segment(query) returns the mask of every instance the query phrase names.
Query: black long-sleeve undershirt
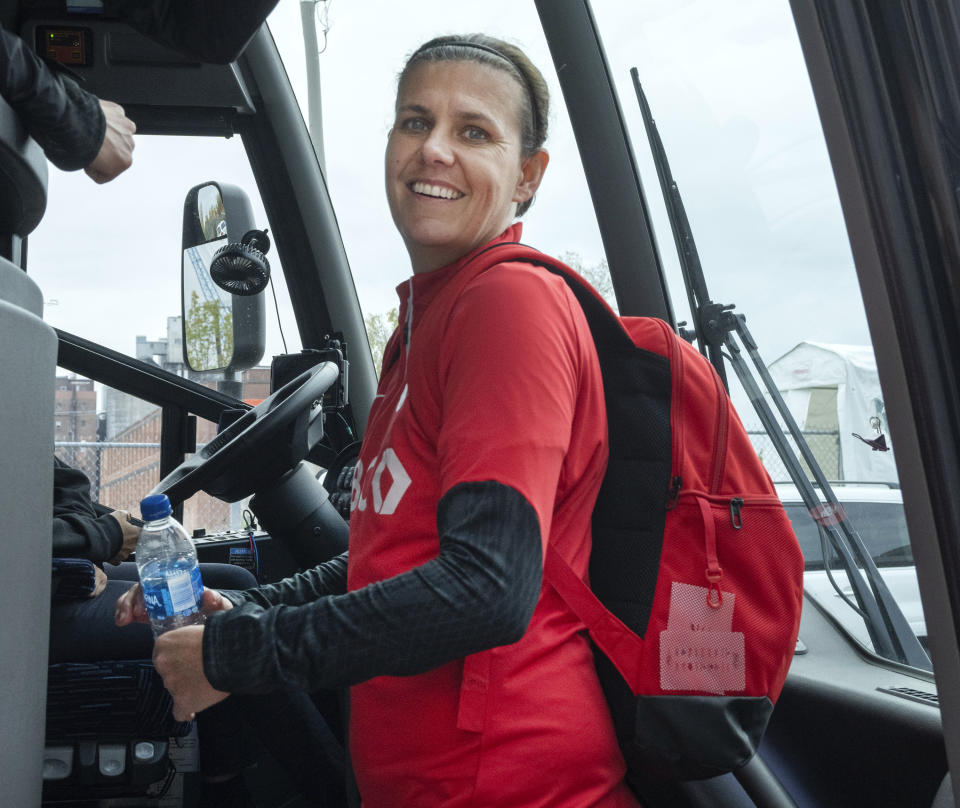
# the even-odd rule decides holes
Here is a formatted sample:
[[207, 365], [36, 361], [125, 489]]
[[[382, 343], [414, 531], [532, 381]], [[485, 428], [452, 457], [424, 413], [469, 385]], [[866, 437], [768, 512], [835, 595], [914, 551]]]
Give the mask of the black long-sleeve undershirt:
[[336, 594], [345, 583], [346, 555], [276, 585], [229, 596], [240, 605], [208, 618], [203, 646], [205, 674], [215, 688], [231, 692], [259, 692], [286, 685], [312, 689], [355, 684], [380, 675], [413, 675], [479, 651], [517, 641], [525, 631], [538, 600], [542, 576], [542, 550], [538, 517], [529, 502], [517, 490], [495, 482], [458, 484], [439, 501], [437, 518], [440, 547], [438, 557], [409, 571], [346, 594]]

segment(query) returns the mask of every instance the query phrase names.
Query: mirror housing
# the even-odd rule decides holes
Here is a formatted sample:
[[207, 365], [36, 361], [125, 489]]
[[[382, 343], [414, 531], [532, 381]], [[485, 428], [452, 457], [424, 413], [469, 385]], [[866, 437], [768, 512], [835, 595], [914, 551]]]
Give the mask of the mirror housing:
[[184, 359], [190, 370], [197, 372], [232, 372], [253, 367], [262, 359], [265, 348], [265, 302], [262, 294], [240, 296], [231, 294], [218, 286], [211, 277], [210, 267], [216, 251], [230, 243], [239, 243], [244, 235], [255, 228], [252, 206], [245, 192], [236, 186], [210, 181], [195, 186], [186, 194], [183, 219], [181, 288]]

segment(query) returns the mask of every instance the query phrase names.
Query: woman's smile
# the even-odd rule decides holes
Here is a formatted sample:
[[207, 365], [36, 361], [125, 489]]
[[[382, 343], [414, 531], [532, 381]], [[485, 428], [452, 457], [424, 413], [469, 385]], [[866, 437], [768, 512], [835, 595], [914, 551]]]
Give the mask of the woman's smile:
[[421, 181], [415, 181], [408, 186], [416, 195], [432, 199], [455, 200], [462, 198], [464, 194], [456, 189], [446, 185]]

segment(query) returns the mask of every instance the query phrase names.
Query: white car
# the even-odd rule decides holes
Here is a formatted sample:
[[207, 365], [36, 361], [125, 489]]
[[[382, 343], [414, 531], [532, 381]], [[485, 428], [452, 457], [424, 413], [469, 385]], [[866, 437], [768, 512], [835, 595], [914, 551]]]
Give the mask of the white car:
[[[919, 594], [919, 587], [905, 520], [901, 492], [898, 487], [879, 483], [840, 483], [831, 484], [838, 500], [844, 508], [842, 517], [857, 532], [873, 559], [884, 581], [922, 645], [926, 646], [926, 625]], [[776, 488], [791, 520], [805, 559], [804, 585], [806, 593], [847, 631], [856, 641], [873, 651], [873, 646], [864, 620], [844, 599], [856, 602], [848, 577], [835, 552], [828, 546], [826, 564], [818, 525], [801, 499], [795, 486], [777, 483]], [[837, 587], [830, 581], [828, 566]], [[817, 489], [822, 501], [823, 494]]]

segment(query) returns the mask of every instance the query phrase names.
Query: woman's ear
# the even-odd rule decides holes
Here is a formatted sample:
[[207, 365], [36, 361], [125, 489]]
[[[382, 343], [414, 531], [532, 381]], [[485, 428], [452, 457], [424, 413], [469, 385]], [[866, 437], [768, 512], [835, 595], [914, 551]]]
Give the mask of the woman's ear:
[[512, 201], [521, 204], [532, 198], [538, 189], [549, 162], [549, 153], [544, 149], [540, 149], [524, 160], [521, 165], [521, 172]]

